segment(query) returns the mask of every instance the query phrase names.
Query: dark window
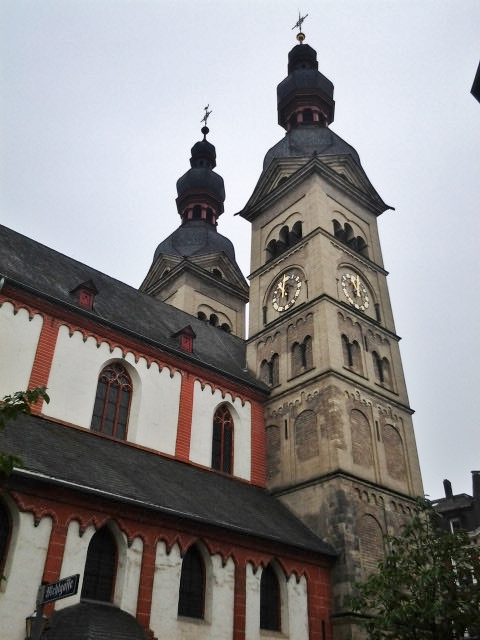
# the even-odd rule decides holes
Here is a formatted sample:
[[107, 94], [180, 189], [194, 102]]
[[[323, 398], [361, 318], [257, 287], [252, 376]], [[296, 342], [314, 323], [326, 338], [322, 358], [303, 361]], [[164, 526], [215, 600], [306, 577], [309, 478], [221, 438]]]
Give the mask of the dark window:
[[103, 527], [94, 534], [89, 544], [86, 562], [81, 596], [83, 598], [107, 602], [111, 602], [113, 598], [114, 584], [117, 562], [117, 554], [116, 545], [112, 535], [107, 527]]
[[131, 379], [124, 366], [119, 363], [114, 363], [104, 368], [99, 377], [91, 426], [92, 430], [121, 439], [125, 439], [126, 435], [132, 388]]
[[275, 631], [281, 631], [280, 598], [280, 591], [278, 579], [273, 568], [269, 564], [262, 572], [260, 588], [260, 628]]
[[307, 335], [301, 344], [297, 342], [292, 345], [292, 375], [295, 376], [312, 367], [313, 363], [312, 338]]
[[351, 226], [346, 222], [343, 228], [337, 220], [333, 220], [334, 236], [343, 243], [349, 245], [353, 250], [368, 258], [368, 247], [362, 236], [354, 236], [354, 232]]
[[11, 522], [9, 513], [6, 507], [0, 502], [0, 576], [5, 565], [7, 554], [10, 537], [11, 529]]
[[313, 121], [313, 111], [310, 109], [304, 109], [303, 112], [303, 122], [306, 123], [312, 123]]
[[229, 410], [226, 405], [219, 406], [214, 414], [213, 423], [212, 456], [212, 468], [218, 470], [231, 474], [232, 473], [233, 453], [233, 420]]
[[279, 354], [274, 354], [270, 361], [263, 360], [260, 367], [260, 379], [266, 384], [271, 386], [275, 386], [279, 384]]
[[201, 321], [206, 321], [207, 319], [207, 317], [205, 313], [201, 311], [200, 310], [197, 314], [198, 319], [203, 320]]
[[215, 326], [215, 328], [218, 324], [218, 318], [216, 314], [211, 314], [209, 320], [210, 325]]
[[180, 581], [178, 607], [178, 615], [194, 618], [204, 618], [205, 569], [204, 563], [200, 553], [196, 546], [192, 546], [188, 550], [183, 558]]
[[387, 386], [392, 386], [391, 371], [389, 362], [387, 358], [382, 358], [374, 351], [372, 354], [375, 376], [378, 381], [383, 384]]
[[344, 366], [349, 367], [353, 367], [353, 362], [351, 345], [347, 337], [342, 333], [342, 345], [344, 360]]

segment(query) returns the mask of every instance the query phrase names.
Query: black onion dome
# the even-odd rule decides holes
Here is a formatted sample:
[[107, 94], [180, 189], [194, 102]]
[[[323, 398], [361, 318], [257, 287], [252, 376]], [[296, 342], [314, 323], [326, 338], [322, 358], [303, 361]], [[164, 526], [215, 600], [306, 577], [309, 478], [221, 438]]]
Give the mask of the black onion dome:
[[277, 86], [278, 121], [281, 126], [288, 130], [298, 124], [292, 121], [292, 116], [303, 109], [314, 109], [317, 113], [316, 121], [321, 127], [333, 122], [335, 103], [333, 98], [334, 90], [334, 84], [318, 70], [317, 52], [307, 44], [298, 44], [290, 51], [288, 57], [288, 76]]
[[216, 231], [215, 227], [207, 224], [199, 220], [192, 220], [185, 223], [158, 245], [154, 255], [154, 261], [161, 255], [179, 257], [188, 257], [216, 253], [223, 253], [233, 262], [235, 262], [235, 251], [232, 242], [227, 238]]
[[197, 167], [204, 166], [204, 162], [207, 162], [211, 169], [215, 168], [216, 164], [216, 150], [214, 145], [204, 138], [202, 141], [198, 141], [191, 149], [191, 156], [190, 163], [192, 167]]
[[329, 128], [313, 126], [314, 125], [303, 125], [305, 126], [295, 128], [290, 131], [275, 145], [269, 150], [265, 156], [262, 170], [266, 170], [274, 158], [285, 158], [302, 157], [309, 158], [313, 156], [341, 155], [350, 154], [357, 164], [361, 166], [359, 155], [355, 149]]
[[206, 139], [206, 135], [209, 131], [207, 127], [203, 127], [204, 139], [194, 144], [191, 150], [190, 169], [182, 176], [178, 180], [176, 184], [178, 198], [177, 203], [178, 210], [183, 219], [185, 207], [194, 205], [200, 201], [208, 200], [216, 218], [224, 211], [225, 191], [223, 178], [212, 170], [216, 165], [216, 153], [215, 146]]
[[192, 168], [181, 177], [177, 181], [176, 185], [178, 197], [181, 198], [187, 195], [193, 191], [200, 196], [206, 193], [214, 197], [222, 206], [222, 212], [225, 199], [225, 191], [223, 178], [218, 174], [207, 168]]
[[83, 601], [77, 604], [53, 612], [50, 622], [50, 628], [42, 635], [48, 640], [97, 640], [104, 640], [108, 638], [115, 638], [115, 640], [147, 640], [146, 634], [136, 619], [131, 615], [115, 606], [108, 603], [101, 603]]

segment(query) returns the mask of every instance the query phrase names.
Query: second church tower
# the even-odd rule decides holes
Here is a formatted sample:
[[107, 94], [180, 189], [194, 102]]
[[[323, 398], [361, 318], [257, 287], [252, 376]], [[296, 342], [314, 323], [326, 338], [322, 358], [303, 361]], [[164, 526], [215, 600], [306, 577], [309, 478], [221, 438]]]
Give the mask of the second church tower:
[[333, 84], [318, 71], [317, 54], [298, 34], [300, 43], [289, 52], [288, 75], [277, 88], [278, 120], [287, 133], [266, 155], [262, 174], [241, 215], [252, 224], [252, 244], [250, 286], [250, 325], [247, 351], [249, 368], [272, 388], [265, 410], [268, 487], [316, 532], [340, 552], [332, 580], [336, 640], [353, 637], [345, 599], [353, 582], [368, 574], [383, 554], [383, 534], [396, 530], [409, 511], [413, 498], [423, 493], [411, 415], [389, 295], [376, 218], [388, 208], [374, 188], [361, 165], [357, 152], [329, 128], [334, 116]]

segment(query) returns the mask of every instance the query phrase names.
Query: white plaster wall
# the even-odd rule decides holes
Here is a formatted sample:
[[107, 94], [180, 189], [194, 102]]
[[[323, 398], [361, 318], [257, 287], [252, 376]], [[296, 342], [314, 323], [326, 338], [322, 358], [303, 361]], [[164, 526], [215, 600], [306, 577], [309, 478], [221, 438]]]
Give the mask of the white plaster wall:
[[[280, 579], [282, 636], [291, 637], [297, 640], [309, 640], [307, 585], [303, 575], [298, 582], [295, 576], [291, 575], [288, 581]], [[260, 629], [260, 584], [262, 572], [261, 566], [255, 574], [252, 564], [248, 563], [246, 567], [246, 627], [245, 636], [246, 640], [257, 640], [269, 638], [278, 638], [279, 633]]]
[[14, 516], [14, 531], [9, 547], [8, 559], [5, 574], [7, 578], [0, 591], [0, 640], [24, 640], [25, 634], [25, 618], [34, 612], [38, 588], [41, 583], [52, 525], [51, 518], [43, 517], [35, 528], [32, 513], [20, 513]]
[[76, 574], [80, 574], [79, 586], [77, 594], [57, 601], [54, 607], [59, 610], [72, 605], [77, 604], [80, 600], [84, 570], [89, 543], [95, 531], [94, 527], [90, 526], [80, 537], [79, 521], [70, 521], [68, 528], [61, 569], [60, 578], [64, 578]]
[[287, 600], [285, 610], [286, 619], [285, 622], [285, 631], [282, 627], [283, 632], [296, 640], [309, 640], [308, 610], [307, 587], [306, 579], [303, 575], [298, 582], [295, 576], [292, 574], [287, 582]]
[[127, 440], [174, 456], [175, 450], [181, 383], [181, 375], [177, 372], [172, 374], [166, 367], [159, 371], [159, 367], [155, 363], [148, 367], [145, 358], [140, 358], [136, 364], [134, 354], [128, 352], [123, 359], [120, 348], [114, 348], [111, 352], [108, 343], [98, 344], [92, 336], [84, 340], [82, 334], [77, 331], [70, 336], [67, 326], [61, 326], [54, 354], [48, 385], [51, 402], [44, 407], [44, 415], [69, 423], [86, 428], [90, 427], [99, 373], [105, 365], [115, 360], [120, 360], [125, 364], [132, 378], [133, 390], [128, 429]]
[[141, 539], [137, 537], [133, 541], [130, 547], [126, 546], [122, 555], [117, 572], [117, 578], [115, 594], [115, 604], [135, 617], [137, 608], [138, 594], [140, 581], [141, 565], [143, 549], [143, 543]]
[[95, 338], [90, 337], [84, 342], [82, 334], [77, 330], [70, 337], [68, 328], [62, 324], [59, 330], [58, 338], [55, 349], [48, 384], [50, 403], [44, 407], [44, 415], [85, 428], [90, 427], [99, 373], [104, 363], [116, 359], [121, 359], [122, 353], [120, 349], [116, 347], [111, 353], [108, 344], [102, 342], [98, 348]]
[[[143, 548], [143, 544], [140, 538], [134, 538], [132, 545], [128, 547], [126, 536], [115, 527], [110, 528], [117, 544], [118, 562], [115, 583], [114, 603], [118, 606], [132, 615], [136, 614]], [[83, 535], [79, 535], [79, 524], [76, 520], [69, 523], [60, 576], [61, 578], [80, 573], [79, 588], [77, 594], [56, 602], [55, 609], [61, 609], [75, 604], [80, 601], [86, 560], [89, 544], [96, 531], [93, 525], [88, 526]]]
[[246, 608], [245, 631], [245, 636], [246, 640], [260, 640], [260, 581], [262, 571], [260, 567], [255, 574], [252, 564], [247, 563], [246, 568]]
[[37, 314], [30, 319], [28, 311], [22, 308], [15, 314], [13, 305], [5, 301], [0, 308], [0, 397], [19, 391], [27, 390], [43, 321], [42, 315]]
[[211, 466], [213, 425], [213, 416], [216, 409], [220, 404], [228, 403], [234, 422], [234, 456], [233, 475], [247, 480], [251, 479], [251, 405], [247, 401], [242, 407], [242, 401], [237, 397], [234, 401], [231, 395], [227, 394], [223, 398], [221, 391], [217, 389], [214, 392], [208, 384], [202, 389], [200, 382], [196, 381], [194, 387], [194, 394], [190, 450], [190, 460], [198, 464], [209, 467]]
[[161, 451], [170, 455], [175, 455], [181, 385], [181, 375], [178, 371], [172, 372], [165, 366], [160, 372], [158, 365], [154, 362], [149, 368], [145, 359], [140, 358], [135, 365], [133, 354], [127, 354], [126, 360], [131, 363], [138, 373], [141, 380], [141, 398], [138, 404], [138, 412], [136, 416], [133, 415], [133, 400], [129, 419], [128, 440], [149, 448]]
[[175, 544], [168, 554], [165, 543], [159, 541], [157, 545], [151, 611], [150, 626], [156, 637], [174, 640], [177, 636], [177, 629], [178, 591], [180, 582], [181, 566], [180, 548]]
[[164, 637], [170, 640], [224, 640], [233, 636], [234, 588], [234, 575], [235, 569], [233, 560], [229, 559], [224, 567], [221, 557], [217, 555], [213, 556], [206, 564], [206, 587], [205, 620], [178, 618], [177, 614], [178, 606], [178, 591], [180, 582], [181, 566], [181, 559], [178, 546], [174, 545], [171, 552], [167, 555], [164, 543], [158, 543], [157, 548], [150, 626], [156, 637]]

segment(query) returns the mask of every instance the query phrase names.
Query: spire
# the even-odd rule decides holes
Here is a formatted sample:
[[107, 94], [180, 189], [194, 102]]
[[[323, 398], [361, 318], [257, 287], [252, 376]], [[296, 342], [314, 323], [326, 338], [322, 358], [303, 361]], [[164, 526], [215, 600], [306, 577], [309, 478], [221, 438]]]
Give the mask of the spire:
[[304, 43], [305, 35], [301, 30], [302, 25], [308, 14], [302, 17], [299, 12], [299, 18], [293, 29], [298, 27], [299, 31], [296, 37], [299, 43], [288, 54], [288, 76], [277, 86], [278, 118], [279, 124], [288, 131], [294, 128], [305, 124], [326, 127], [334, 120], [333, 84], [323, 74], [318, 71], [317, 52], [311, 47]]
[[191, 148], [190, 169], [177, 182], [177, 209], [182, 219], [182, 225], [191, 220], [202, 220], [216, 227], [218, 217], [223, 213], [224, 209], [225, 192], [223, 178], [212, 170], [216, 167], [216, 151], [214, 145], [209, 142], [206, 137], [210, 130], [206, 125], [211, 112], [208, 105], [204, 108], [205, 114], [201, 121], [205, 123], [201, 130], [204, 139], [198, 142]]

